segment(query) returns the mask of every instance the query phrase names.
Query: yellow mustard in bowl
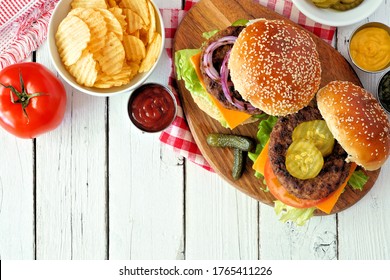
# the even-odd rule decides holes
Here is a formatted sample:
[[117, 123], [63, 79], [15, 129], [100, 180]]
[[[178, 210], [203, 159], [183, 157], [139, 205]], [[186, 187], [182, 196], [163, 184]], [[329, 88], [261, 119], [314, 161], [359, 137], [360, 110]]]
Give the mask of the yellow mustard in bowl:
[[350, 54], [352, 59], [355, 64], [363, 70], [370, 71], [374, 72], [386, 69], [390, 63], [390, 36], [389, 32], [385, 29], [379, 26], [369, 26], [356, 31], [352, 37], [350, 44]]

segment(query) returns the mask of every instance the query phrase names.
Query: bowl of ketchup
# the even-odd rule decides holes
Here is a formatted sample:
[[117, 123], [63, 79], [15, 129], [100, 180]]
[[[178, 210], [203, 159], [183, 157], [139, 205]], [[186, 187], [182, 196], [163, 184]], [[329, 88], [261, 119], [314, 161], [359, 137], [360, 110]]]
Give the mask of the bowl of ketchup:
[[177, 110], [177, 105], [176, 100], [172, 92], [168, 87], [155, 83], [148, 83], [136, 88], [131, 94], [128, 103], [128, 113], [131, 121], [136, 127], [145, 132], [159, 132], [165, 129], [172, 123], [176, 116]]

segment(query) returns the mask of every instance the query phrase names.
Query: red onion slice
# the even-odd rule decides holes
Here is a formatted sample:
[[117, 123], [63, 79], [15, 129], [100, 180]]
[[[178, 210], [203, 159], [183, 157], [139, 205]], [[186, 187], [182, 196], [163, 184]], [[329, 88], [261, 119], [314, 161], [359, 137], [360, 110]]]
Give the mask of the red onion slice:
[[228, 63], [230, 56], [230, 51], [231, 53], [230, 49], [226, 54], [222, 63], [221, 68], [221, 84], [224, 95], [227, 100], [233, 105], [237, 108], [241, 110], [247, 110], [251, 112], [252, 111], [256, 110], [256, 109], [253, 105], [248, 102], [239, 100], [233, 96], [233, 92], [230, 89], [230, 87], [233, 83], [230, 81], [228, 81], [229, 74]]
[[239, 100], [233, 96], [233, 92], [229, 89], [234, 84], [228, 80], [229, 76], [229, 70], [227, 66], [229, 60], [231, 49], [227, 52], [224, 58], [221, 66], [220, 73], [216, 70], [214, 66], [212, 61], [213, 53], [216, 49], [222, 46], [229, 44], [234, 44], [237, 38], [236, 36], [225, 36], [212, 43], [208, 46], [204, 52], [203, 57], [202, 64], [205, 71], [208, 76], [213, 80], [217, 82], [221, 83], [222, 89], [225, 97], [232, 105], [241, 110], [253, 111], [257, 109], [248, 102]]
[[232, 98], [233, 94], [230, 90], [228, 83], [229, 70], [227, 66], [229, 58], [230, 58], [230, 52], [229, 50], [226, 54], [222, 63], [220, 72], [221, 74], [221, 84], [223, 92], [225, 97], [230, 103], [234, 105]]
[[219, 82], [220, 78], [220, 76], [218, 72], [213, 65], [212, 61], [213, 53], [218, 47], [229, 44], [234, 44], [235, 40], [236, 41], [237, 37], [233, 36], [225, 36], [212, 43], [208, 46], [204, 52], [202, 64], [205, 71], [208, 76], [213, 80]]

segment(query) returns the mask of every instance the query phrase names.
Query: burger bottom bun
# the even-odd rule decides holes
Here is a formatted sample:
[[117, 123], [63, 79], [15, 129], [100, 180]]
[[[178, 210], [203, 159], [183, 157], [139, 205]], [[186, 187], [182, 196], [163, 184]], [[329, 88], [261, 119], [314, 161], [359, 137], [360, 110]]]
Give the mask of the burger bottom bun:
[[191, 95], [194, 101], [202, 111], [203, 111], [207, 114], [214, 119], [215, 119], [220, 122], [223, 121], [223, 117], [222, 115], [215, 105], [214, 105], [212, 101], [204, 97], [192, 94]]
[[380, 168], [385, 162], [389, 156], [390, 148], [390, 125], [386, 113], [374, 97], [364, 89], [349, 82], [341, 81], [334, 81], [319, 90], [317, 94], [317, 101], [318, 107], [322, 115], [334, 137], [348, 154], [346, 161], [350, 162], [354, 162], [368, 170], [375, 170]]
[[[207, 98], [206, 97], [193, 94], [191, 94], [192, 97], [194, 101], [202, 111], [204, 111], [207, 115], [221, 123], [222, 126], [226, 127], [226, 122], [222, 114], [221, 113], [212, 101]], [[251, 123], [258, 121], [258, 118], [252, 117], [240, 124], [243, 125]]]

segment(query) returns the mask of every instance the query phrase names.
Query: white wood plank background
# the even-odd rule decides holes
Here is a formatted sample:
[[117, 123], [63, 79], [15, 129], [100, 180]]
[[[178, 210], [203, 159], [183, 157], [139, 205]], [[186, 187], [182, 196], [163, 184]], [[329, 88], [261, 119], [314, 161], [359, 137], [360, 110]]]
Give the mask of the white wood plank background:
[[[390, 224], [389, 220], [390, 206], [390, 165], [388, 161], [382, 169], [376, 186], [358, 203], [357, 207], [353, 207], [346, 211], [339, 214], [338, 238], [339, 242], [339, 259], [390, 259]], [[365, 88], [376, 95], [378, 81], [383, 74], [372, 74], [368, 75], [355, 67], [354, 68]], [[356, 24], [347, 28], [340, 29], [338, 34], [337, 43], [338, 50], [350, 61], [347, 52], [347, 44], [350, 34], [359, 26]], [[390, 1], [386, 0], [382, 5], [366, 22], [377, 21], [390, 25]]]
[[[2, 165], [0, 169], [0, 259], [31, 259], [35, 258], [34, 215], [34, 147], [33, 140], [26, 140], [17, 138], [0, 129], [0, 161]], [[26, 61], [31, 61], [33, 57], [29, 57]]]
[[[375, 188], [355, 206], [337, 215], [313, 218], [306, 226], [298, 227], [290, 223], [283, 224], [278, 221], [271, 207], [261, 204], [236, 190], [216, 175], [206, 171], [177, 155], [158, 141], [158, 134], [145, 134], [130, 125], [126, 110], [128, 94], [107, 98], [87, 96], [73, 89], [64, 82], [68, 93], [68, 101], [65, 119], [59, 128], [34, 140], [20, 140], [0, 129], [0, 161], [4, 165], [0, 169], [0, 259], [326, 259], [390, 259], [390, 224], [387, 216], [390, 211], [389, 162], [384, 166]], [[348, 37], [357, 25], [339, 28], [335, 42], [337, 48], [346, 58]], [[165, 54], [156, 71], [148, 80], [167, 83], [167, 70], [171, 68], [168, 58]], [[390, 25], [390, 2], [386, 0], [378, 11], [366, 21], [383, 21]], [[46, 43], [35, 53], [35, 60], [54, 70], [49, 59]], [[374, 92], [379, 75], [369, 75], [357, 71], [365, 87]], [[182, 8], [181, 0], [154, 0], [160, 8]]]

